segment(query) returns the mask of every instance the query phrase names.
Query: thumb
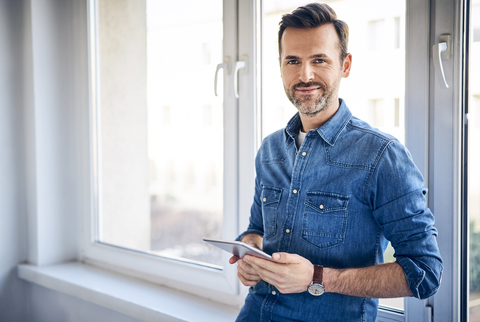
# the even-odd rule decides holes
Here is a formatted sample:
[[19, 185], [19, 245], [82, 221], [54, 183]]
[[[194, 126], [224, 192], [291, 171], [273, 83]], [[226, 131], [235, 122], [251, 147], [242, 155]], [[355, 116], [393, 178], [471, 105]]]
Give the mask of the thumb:
[[273, 260], [278, 263], [288, 263], [292, 261], [291, 259], [291, 255], [287, 253], [273, 253], [272, 256]]

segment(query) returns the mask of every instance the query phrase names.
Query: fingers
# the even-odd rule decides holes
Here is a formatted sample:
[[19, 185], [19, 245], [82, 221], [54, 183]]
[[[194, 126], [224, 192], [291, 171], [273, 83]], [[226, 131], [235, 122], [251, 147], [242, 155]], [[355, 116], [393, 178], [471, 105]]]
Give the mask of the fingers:
[[242, 283], [246, 286], [253, 286], [257, 284], [261, 279], [261, 278], [258, 274], [253, 267], [243, 260], [238, 260], [237, 263], [237, 275]]
[[229, 263], [231, 264], [235, 264], [239, 259], [240, 261], [240, 258], [234, 255], [229, 259]]
[[256, 269], [257, 268], [259, 268], [263, 270], [269, 270], [267, 271], [277, 272], [279, 268], [277, 264], [273, 262], [253, 256], [246, 255], [243, 259], [246, 262]]
[[260, 281], [261, 280], [260, 278], [253, 280], [246, 279], [240, 272], [237, 272], [237, 275], [239, 279], [243, 285], [248, 287], [257, 285]]
[[273, 262], [246, 255], [243, 260], [252, 266], [261, 279], [268, 283], [274, 285], [282, 294], [291, 293], [296, 293], [305, 291], [312, 280], [313, 272], [313, 266], [310, 261], [296, 254], [276, 253], [271, 257], [276, 261]]
[[233, 256], [229, 259], [230, 264], [237, 263], [237, 275], [244, 286], [255, 286], [261, 280], [273, 285], [283, 294], [290, 293], [296, 293], [305, 291], [312, 280], [313, 272], [313, 266], [310, 261], [296, 254], [280, 253], [276, 253], [271, 256], [275, 262], [270, 261], [252, 256], [246, 255], [243, 259]]

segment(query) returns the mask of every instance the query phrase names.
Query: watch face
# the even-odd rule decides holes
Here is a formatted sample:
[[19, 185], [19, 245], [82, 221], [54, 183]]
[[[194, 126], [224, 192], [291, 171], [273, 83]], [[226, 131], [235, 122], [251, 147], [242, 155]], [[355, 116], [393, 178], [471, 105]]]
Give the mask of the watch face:
[[323, 285], [319, 284], [313, 284], [308, 287], [308, 292], [312, 295], [317, 296], [322, 295], [325, 291]]

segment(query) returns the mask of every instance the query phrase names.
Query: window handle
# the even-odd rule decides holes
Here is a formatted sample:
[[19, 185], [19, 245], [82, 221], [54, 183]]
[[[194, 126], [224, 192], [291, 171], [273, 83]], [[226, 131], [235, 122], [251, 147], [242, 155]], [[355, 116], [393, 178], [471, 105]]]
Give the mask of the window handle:
[[228, 74], [229, 70], [229, 64], [228, 62], [224, 62], [217, 65], [215, 73], [214, 82], [214, 90], [215, 96], [218, 96], [217, 90], [217, 86], [218, 74], [221, 68], [222, 69], [223, 69], [225, 74]]
[[446, 80], [443, 66], [442, 59], [451, 59], [451, 36], [446, 34], [440, 36], [440, 42], [434, 45], [433, 46], [433, 54], [434, 66], [441, 83], [445, 88], [450, 88]]
[[239, 98], [238, 87], [238, 71], [246, 67], [246, 62], [244, 61], [237, 61], [235, 65], [234, 78], [234, 85], [233, 83], [234, 88], [235, 98]]

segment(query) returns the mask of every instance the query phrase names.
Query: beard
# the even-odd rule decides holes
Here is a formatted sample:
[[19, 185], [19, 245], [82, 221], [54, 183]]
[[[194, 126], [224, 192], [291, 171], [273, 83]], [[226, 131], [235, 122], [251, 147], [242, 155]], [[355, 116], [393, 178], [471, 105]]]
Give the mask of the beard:
[[[293, 105], [297, 108], [300, 113], [313, 116], [324, 110], [329, 107], [333, 103], [337, 96], [340, 82], [341, 78], [341, 74], [334, 82], [330, 88], [326, 85], [318, 82], [310, 82], [306, 83], [302, 82], [294, 85], [289, 90], [285, 88], [286, 95]], [[314, 95], [308, 95], [296, 96], [296, 88], [307, 87], [314, 87], [322, 88], [322, 92], [316, 99]]]

